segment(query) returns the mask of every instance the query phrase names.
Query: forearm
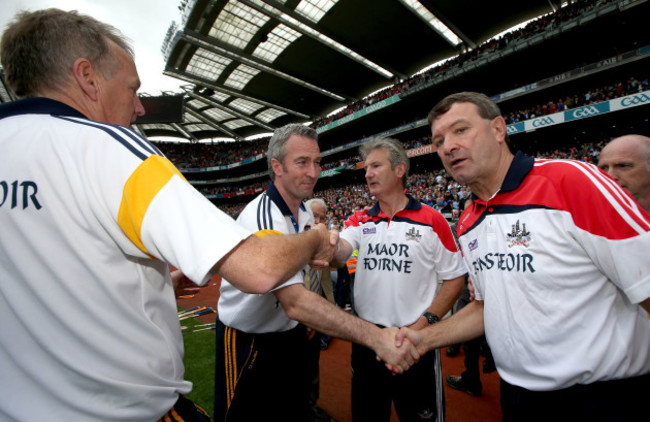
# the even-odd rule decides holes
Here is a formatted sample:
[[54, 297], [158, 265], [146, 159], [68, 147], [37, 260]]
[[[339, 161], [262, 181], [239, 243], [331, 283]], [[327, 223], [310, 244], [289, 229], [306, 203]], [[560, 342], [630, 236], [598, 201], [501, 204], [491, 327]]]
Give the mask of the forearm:
[[[459, 278], [444, 281], [441, 286], [434, 300], [426, 311], [431, 313], [441, 318], [445, 316], [451, 309], [464, 289], [464, 276]], [[427, 327], [429, 325], [428, 321], [424, 316], [420, 316], [414, 323], [408, 326], [410, 328], [416, 330], [420, 330]]]
[[314, 293], [306, 290], [300, 285], [286, 287], [274, 293], [279, 297], [285, 311], [289, 317], [325, 334], [360, 344], [373, 350], [381, 360], [385, 362], [390, 369], [399, 373], [405, 370], [420, 358], [416, 349], [409, 343], [399, 349], [395, 347], [396, 328], [381, 329], [375, 325], [341, 310]]
[[483, 301], [474, 301], [472, 302], [450, 317], [426, 328], [418, 332], [422, 339], [422, 343], [417, 347], [421, 354], [433, 349], [461, 343], [479, 337], [484, 334], [483, 313]]
[[375, 340], [377, 339], [380, 328], [366, 321], [340, 309], [323, 298], [301, 287], [300, 296], [296, 296], [291, 300], [280, 299], [288, 317], [326, 335], [361, 344], [370, 348], [376, 347]]
[[278, 286], [302, 269], [322, 245], [323, 239], [321, 234], [314, 229], [303, 233], [292, 235], [268, 235], [263, 237], [251, 236], [244, 240], [217, 263], [213, 269], [237, 288], [247, 293], [254, 293], [263, 294]]
[[353, 251], [350, 243], [343, 239], [339, 239], [339, 242], [337, 247], [337, 251], [332, 261], [332, 265], [337, 268], [339, 268], [346, 265], [347, 261], [350, 257]]
[[429, 312], [433, 313], [441, 318], [450, 311], [460, 296], [465, 286], [465, 277], [461, 276], [454, 279], [443, 281], [435, 299], [429, 309]]

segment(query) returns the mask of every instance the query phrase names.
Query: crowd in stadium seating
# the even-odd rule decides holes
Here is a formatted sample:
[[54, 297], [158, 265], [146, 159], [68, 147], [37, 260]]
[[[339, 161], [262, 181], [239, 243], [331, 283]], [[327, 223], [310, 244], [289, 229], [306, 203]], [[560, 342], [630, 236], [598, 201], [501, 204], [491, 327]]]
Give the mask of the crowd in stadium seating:
[[[398, 93], [404, 93], [413, 88], [429, 82], [446, 73], [453, 68], [462, 66], [487, 54], [507, 47], [511, 42], [526, 38], [551, 28], [561, 22], [565, 22], [576, 17], [582, 13], [609, 2], [604, 0], [583, 0], [560, 9], [556, 12], [534, 20], [524, 27], [487, 42], [470, 51], [431, 69], [355, 103], [334, 115], [315, 122], [311, 126], [316, 127], [324, 125]], [[243, 142], [216, 142], [208, 145], [202, 144], [195, 145], [164, 143], [157, 144], [169, 159], [181, 169], [222, 166], [249, 158], [264, 152], [268, 138]], [[617, 97], [648, 88], [648, 80], [645, 76], [640, 79], [632, 77], [626, 81], [617, 81], [604, 87], [595, 88], [586, 92], [577, 93], [543, 104], [535, 104], [521, 110], [511, 111], [504, 115], [508, 124], [534, 117]], [[350, 140], [341, 140], [340, 146]], [[334, 167], [336, 163], [331, 163], [329, 168]]]
[[[206, 186], [198, 185], [196, 186], [199, 191], [206, 195], [235, 193], [256, 190], [261, 187], [266, 187], [269, 182], [257, 182], [248, 184], [236, 186], [234, 185], [225, 183]], [[361, 160], [360, 156], [357, 154], [344, 159], [333, 161], [328, 163], [324, 163], [320, 168], [324, 171], [330, 169], [342, 167], [348, 167], [357, 163]], [[426, 136], [419, 139], [411, 140], [403, 142], [405, 149], [413, 149], [431, 143], [430, 137]]]
[[[648, 89], [648, 78], [640, 79], [629, 77], [627, 81], [608, 84], [602, 87], [591, 89], [581, 94], [568, 95], [564, 100], [551, 101], [515, 111], [504, 112], [505, 123], [510, 124], [572, 108], [607, 100]], [[266, 186], [266, 182], [257, 182], [238, 186], [224, 184], [197, 187], [203, 194], [222, 194], [244, 192]], [[360, 157], [356, 155], [343, 159], [323, 164], [323, 170], [344, 166], [352, 165], [360, 161]], [[403, 142], [406, 150], [430, 144], [429, 137], [425, 136], [420, 138]], [[240, 155], [253, 148], [257, 151], [264, 151], [264, 147], [260, 145], [244, 146], [243, 152], [239, 151], [232, 156]], [[172, 157], [177, 160], [186, 161], [177, 149]], [[223, 144], [216, 144], [218, 149], [223, 149]], [[186, 151], [198, 145], [186, 146]], [[196, 151], [193, 151], [191, 156], [195, 157]], [[165, 145], [160, 147], [166, 151]], [[199, 151], [204, 149], [199, 147]]]
[[194, 168], [202, 168], [220, 166], [238, 162], [255, 156], [264, 152], [269, 139], [262, 140], [228, 142], [215, 142], [207, 144], [203, 143], [196, 144], [180, 143], [153, 142], [179, 169]]
[[[264, 153], [268, 142], [268, 138], [261, 138], [256, 140], [236, 142], [216, 142], [209, 144], [166, 143], [155, 143], [158, 148], [180, 169], [222, 166], [238, 162], [255, 156]], [[629, 76], [627, 80], [620, 80], [612, 82], [600, 87], [595, 87], [582, 92], [570, 94], [563, 99], [553, 100], [514, 110], [503, 110], [505, 121], [509, 124], [569, 109], [612, 99], [648, 89], [648, 77], [644, 75], [641, 77]], [[352, 157], [339, 161], [329, 162], [325, 160], [323, 170], [338, 167], [359, 161], [359, 157]], [[232, 190], [225, 190], [221, 188], [210, 187], [205, 189], [203, 193], [227, 193], [249, 188], [227, 188]], [[410, 141], [404, 146], [408, 149], [430, 143], [427, 137]], [[342, 140], [341, 144], [347, 143], [352, 140]]]
[[524, 39], [552, 28], [560, 23], [568, 21], [594, 8], [610, 2], [606, 0], [597, 1], [589, 0], [583, 0], [569, 5], [560, 9], [556, 12], [539, 18], [519, 29], [508, 33], [498, 38], [488, 41], [468, 52], [458, 55], [454, 58], [406, 80], [363, 99], [331, 115], [318, 120], [311, 125], [316, 128], [326, 125], [380, 101], [397, 94], [406, 93], [410, 90], [425, 84], [432, 80], [442, 76], [454, 69], [459, 68], [488, 54], [506, 48], [510, 43]]
[[222, 194], [242, 192], [246, 191], [255, 190], [259, 188], [264, 188], [268, 185], [268, 181], [263, 182], [259, 182], [248, 184], [245, 186], [235, 186], [231, 184], [224, 184], [212, 185], [207, 187], [195, 186], [199, 191], [205, 195], [216, 194]]
[[[453, 209], [463, 210], [470, 194], [467, 188], [459, 184], [449, 177], [444, 169], [440, 170], [409, 175], [407, 191], [420, 201], [433, 207], [447, 216], [451, 214]], [[316, 186], [315, 196], [325, 200], [329, 209], [329, 223], [331, 227], [342, 228], [345, 220], [355, 211], [374, 204], [374, 201], [369, 195], [365, 184], [351, 184], [346, 186], [321, 190]], [[555, 159], [573, 159], [596, 164], [599, 153], [610, 139], [594, 142], [588, 142], [581, 145], [537, 153], [536, 158]], [[217, 204], [219, 208], [236, 219], [246, 203], [237, 204]]]
[[648, 89], [648, 78], [638, 79], [631, 75], [625, 82], [620, 81], [589, 90], [580, 94], [576, 93], [567, 96], [563, 99], [561, 98], [556, 101], [549, 101], [543, 104], [537, 104], [533, 106], [515, 111], [511, 111], [503, 114], [507, 124], [523, 121], [544, 115], [551, 114], [565, 110], [605, 101], [643, 91]]

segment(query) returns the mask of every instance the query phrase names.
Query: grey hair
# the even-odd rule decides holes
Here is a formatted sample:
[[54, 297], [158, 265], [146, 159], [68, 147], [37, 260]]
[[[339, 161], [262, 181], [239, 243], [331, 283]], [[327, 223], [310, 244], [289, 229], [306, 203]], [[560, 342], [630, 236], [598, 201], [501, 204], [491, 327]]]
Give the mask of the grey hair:
[[32, 12], [23, 10], [17, 14], [4, 33], [0, 42], [0, 58], [5, 74], [6, 82], [17, 97], [32, 97], [40, 95], [46, 91], [60, 92], [64, 90], [72, 74], [73, 63], [79, 58], [87, 58], [107, 80], [111, 78], [119, 63], [111, 49], [112, 42], [133, 58], [134, 53], [130, 43], [119, 30], [110, 25], [100, 22], [89, 16], [80, 14], [76, 11], [67, 11], [51, 8]]
[[318, 141], [318, 135], [315, 129], [299, 124], [289, 124], [275, 130], [269, 142], [267, 153], [267, 161], [269, 174], [272, 180], [275, 180], [275, 175], [272, 168], [272, 159], [275, 159], [284, 165], [284, 159], [286, 155], [286, 145], [290, 137], [293, 135], [304, 137]]
[[314, 203], [321, 205], [327, 212], [328, 208], [326, 202], [321, 198], [312, 198], [308, 200], [305, 203], [306, 206], [309, 207]]
[[409, 173], [410, 165], [408, 156], [401, 142], [392, 138], [375, 138], [366, 142], [360, 146], [359, 151], [363, 161], [365, 161], [371, 152], [377, 149], [385, 149], [389, 151], [388, 159], [391, 165], [391, 169], [394, 169], [399, 163], [406, 163], [406, 171], [403, 180], [403, 186], [406, 187]]
[[[477, 107], [479, 116], [484, 119], [491, 120], [502, 116], [499, 106], [491, 99], [486, 95], [482, 93], [466, 91], [452, 94], [447, 96], [437, 103], [429, 113], [427, 119], [430, 128], [436, 119], [448, 112], [455, 103], [472, 103]], [[508, 147], [510, 147], [510, 140], [507, 132], [505, 136], [505, 141]]]

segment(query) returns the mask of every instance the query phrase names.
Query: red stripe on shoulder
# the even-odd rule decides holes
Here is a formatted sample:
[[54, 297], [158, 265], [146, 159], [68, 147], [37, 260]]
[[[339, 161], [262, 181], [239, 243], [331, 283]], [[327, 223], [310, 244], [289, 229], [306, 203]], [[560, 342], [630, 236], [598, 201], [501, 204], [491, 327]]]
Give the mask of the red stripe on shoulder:
[[450, 251], [456, 252], [458, 249], [449, 224], [442, 214], [428, 205], [422, 204], [421, 208], [417, 210], [409, 210], [401, 215], [413, 221], [431, 226], [438, 236], [445, 248]]
[[351, 227], [356, 227], [372, 218], [366, 214], [368, 209], [363, 210], [358, 210], [354, 211], [352, 215], [344, 222], [344, 228]]
[[612, 179], [594, 165], [578, 161], [568, 160], [536, 160], [534, 168], [525, 180], [523, 188], [531, 194], [527, 201], [570, 212], [576, 226], [593, 234], [612, 239], [625, 239], [650, 230], [650, 218], [626, 192]]

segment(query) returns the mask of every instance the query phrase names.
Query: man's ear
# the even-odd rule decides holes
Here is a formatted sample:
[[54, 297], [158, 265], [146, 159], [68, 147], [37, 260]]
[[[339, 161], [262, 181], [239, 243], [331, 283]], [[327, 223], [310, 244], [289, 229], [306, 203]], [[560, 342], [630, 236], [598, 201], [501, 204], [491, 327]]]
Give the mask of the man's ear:
[[492, 120], [491, 125], [497, 139], [501, 142], [505, 142], [505, 140], [507, 133], [506, 125], [505, 120], [501, 115]]
[[77, 58], [73, 64], [73, 74], [77, 84], [84, 93], [88, 97], [93, 101], [97, 101], [99, 94], [98, 73], [87, 58]]
[[404, 177], [404, 176], [406, 173], [406, 163], [402, 162], [395, 167], [395, 173], [398, 178], [400, 177]]
[[272, 159], [271, 160], [271, 164], [272, 170], [276, 176], [281, 175], [283, 172], [283, 167], [282, 163], [278, 160], [274, 158]]

